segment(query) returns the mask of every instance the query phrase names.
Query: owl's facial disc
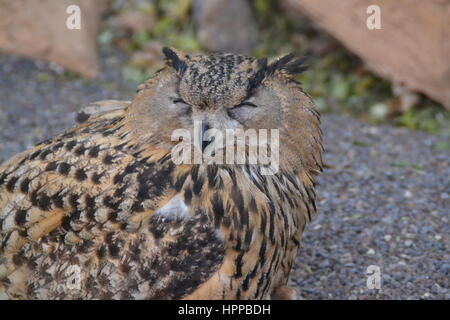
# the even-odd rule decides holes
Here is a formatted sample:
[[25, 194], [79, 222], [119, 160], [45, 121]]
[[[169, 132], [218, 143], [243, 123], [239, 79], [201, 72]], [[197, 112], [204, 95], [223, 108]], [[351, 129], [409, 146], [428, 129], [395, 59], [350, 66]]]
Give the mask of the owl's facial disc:
[[[293, 76], [303, 70], [303, 59], [293, 59], [293, 55], [288, 55], [268, 63], [266, 59], [258, 59], [232, 54], [221, 54], [189, 56], [175, 50], [165, 49], [165, 54], [168, 60], [167, 77], [170, 81], [170, 86], [165, 85], [165, 91], [170, 94], [170, 105], [161, 103], [164, 122], [158, 126], [160, 133], [167, 132], [171, 128], [182, 129], [190, 133], [190, 143], [195, 143], [202, 151], [208, 146], [207, 131], [218, 130], [224, 137], [227, 130], [232, 129], [246, 130], [253, 129], [257, 131], [261, 129], [269, 130], [278, 129], [282, 141], [289, 146], [297, 135], [307, 137], [309, 133], [305, 131], [307, 127], [304, 119], [314, 117], [314, 112], [308, 111], [313, 108], [309, 97], [303, 92]], [[296, 163], [302, 156], [295, 154], [289, 162]], [[300, 141], [292, 148], [296, 150], [297, 145], [305, 143]]]

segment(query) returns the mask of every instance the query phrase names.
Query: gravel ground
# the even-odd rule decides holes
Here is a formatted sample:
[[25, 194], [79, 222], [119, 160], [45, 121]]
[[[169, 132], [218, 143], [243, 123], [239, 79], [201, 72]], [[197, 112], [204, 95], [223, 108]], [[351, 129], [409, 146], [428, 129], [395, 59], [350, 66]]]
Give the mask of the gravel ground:
[[[305, 232], [304, 241], [291, 277], [292, 284], [297, 287], [302, 299], [450, 299], [449, 288], [450, 259], [449, 246], [450, 176], [450, 151], [438, 147], [449, 138], [385, 126], [374, 127], [343, 116], [327, 115], [323, 117], [326, 152], [325, 161], [333, 167], [325, 171], [318, 183], [319, 213]], [[135, 85], [124, 82], [121, 77], [121, 66], [125, 58], [117, 51], [102, 52], [102, 76], [95, 81], [79, 79], [65, 75], [58, 67], [0, 54], [0, 162], [44, 139], [74, 124], [74, 112], [82, 105], [101, 99], [131, 99]], [[380, 290], [366, 288], [366, 268], [373, 264], [380, 268], [382, 281]]]
[[[292, 281], [297, 285], [304, 299], [449, 299], [450, 254], [449, 249], [450, 175], [450, 152], [441, 150], [436, 147], [448, 138], [384, 126], [380, 127], [370, 126], [345, 117], [325, 116], [323, 124], [327, 152], [325, 158], [326, 163], [333, 166], [322, 175], [318, 184], [318, 215], [307, 229], [292, 277]], [[368, 290], [366, 271], [369, 265], [379, 266], [381, 273], [381, 290]]]

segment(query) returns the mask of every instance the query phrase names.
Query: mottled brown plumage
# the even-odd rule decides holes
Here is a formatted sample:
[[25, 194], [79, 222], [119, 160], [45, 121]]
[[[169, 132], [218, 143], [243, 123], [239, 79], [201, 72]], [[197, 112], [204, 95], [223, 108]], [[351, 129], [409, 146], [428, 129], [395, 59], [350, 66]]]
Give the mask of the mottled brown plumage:
[[[271, 62], [230, 54], [190, 56], [165, 48], [168, 66], [142, 85], [132, 102], [106, 101], [85, 107], [79, 115], [81, 124], [14, 157], [0, 167], [0, 298], [23, 299], [251, 299], [292, 297], [293, 291], [286, 286], [305, 225], [315, 211], [315, 177], [321, 170], [321, 135], [319, 117], [310, 98], [300, 89], [292, 74], [301, 71], [301, 62], [289, 56]], [[280, 129], [280, 169], [275, 175], [261, 175], [259, 165], [189, 164], [174, 165], [170, 151], [177, 142], [171, 141], [171, 133], [178, 128], [191, 130], [194, 120], [205, 121], [209, 127], [224, 130], [228, 128]]]

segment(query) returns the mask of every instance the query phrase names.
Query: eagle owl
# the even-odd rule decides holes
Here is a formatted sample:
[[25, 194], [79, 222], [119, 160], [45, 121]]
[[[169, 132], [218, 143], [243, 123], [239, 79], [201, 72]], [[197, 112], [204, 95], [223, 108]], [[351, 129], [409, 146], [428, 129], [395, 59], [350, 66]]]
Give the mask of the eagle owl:
[[[188, 55], [174, 49], [164, 48], [167, 66], [140, 86], [132, 102], [107, 101], [88, 106], [79, 115], [80, 124], [17, 155], [0, 166], [0, 299], [281, 299], [293, 297], [295, 291], [287, 286], [288, 277], [299, 247], [305, 225], [316, 210], [314, 189], [316, 177], [322, 170], [322, 152], [320, 120], [312, 100], [300, 87], [293, 75], [303, 70], [302, 60], [289, 55], [270, 61], [232, 54]], [[170, 150], [180, 142], [170, 138], [175, 129], [191, 130], [197, 119], [208, 128], [225, 129], [279, 129], [279, 169], [272, 174], [262, 175], [259, 164], [174, 163]]]

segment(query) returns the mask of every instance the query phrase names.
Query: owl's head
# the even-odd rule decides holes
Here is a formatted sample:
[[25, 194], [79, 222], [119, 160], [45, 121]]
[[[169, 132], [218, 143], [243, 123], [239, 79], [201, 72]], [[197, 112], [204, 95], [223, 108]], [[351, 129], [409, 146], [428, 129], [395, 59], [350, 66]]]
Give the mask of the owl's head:
[[321, 137], [319, 116], [311, 99], [301, 88], [293, 76], [304, 70], [303, 59], [296, 59], [290, 54], [270, 62], [265, 59], [259, 59], [233, 54], [188, 55], [174, 49], [163, 48], [168, 65], [139, 87], [138, 92], [130, 107], [130, 116], [137, 133], [141, 139], [148, 139], [166, 146], [173, 146], [171, 139], [172, 131], [178, 129], [193, 130], [194, 123], [202, 123], [203, 129], [211, 128], [224, 131], [228, 129], [279, 129], [280, 145], [280, 165], [297, 170], [306, 167], [312, 170], [319, 170], [321, 163]]

